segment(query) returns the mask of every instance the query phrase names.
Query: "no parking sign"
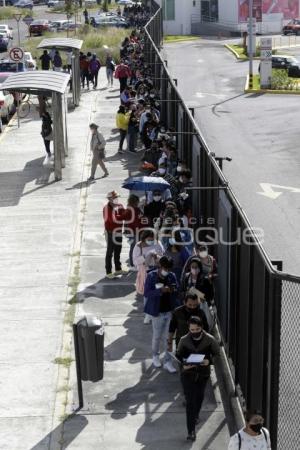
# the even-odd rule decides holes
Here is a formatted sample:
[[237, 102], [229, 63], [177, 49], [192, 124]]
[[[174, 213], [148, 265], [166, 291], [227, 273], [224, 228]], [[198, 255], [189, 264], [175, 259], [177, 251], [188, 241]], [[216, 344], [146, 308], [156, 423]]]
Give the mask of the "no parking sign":
[[15, 47], [10, 50], [9, 55], [11, 60], [17, 62], [23, 60], [24, 54], [23, 49], [19, 47]]

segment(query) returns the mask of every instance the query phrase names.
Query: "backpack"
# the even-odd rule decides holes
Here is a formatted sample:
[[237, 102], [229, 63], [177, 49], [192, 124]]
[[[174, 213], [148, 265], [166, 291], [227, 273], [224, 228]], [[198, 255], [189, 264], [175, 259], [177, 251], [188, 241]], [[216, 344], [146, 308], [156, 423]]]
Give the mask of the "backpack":
[[[239, 448], [239, 450], [241, 450], [242, 440], [240, 433], [241, 432], [238, 432]], [[262, 432], [267, 443], [268, 446], [268, 444], [267, 435], [264, 429], [265, 428], [262, 428]]]

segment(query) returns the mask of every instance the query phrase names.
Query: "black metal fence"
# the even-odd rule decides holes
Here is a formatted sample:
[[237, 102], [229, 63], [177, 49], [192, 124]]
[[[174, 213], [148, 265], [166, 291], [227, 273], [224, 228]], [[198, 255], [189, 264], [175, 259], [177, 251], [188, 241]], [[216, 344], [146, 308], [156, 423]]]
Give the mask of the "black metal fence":
[[238, 394], [244, 407], [261, 409], [271, 434], [273, 449], [284, 450], [298, 450], [300, 443], [300, 359], [299, 355], [300, 341], [299, 337], [300, 305], [300, 278], [280, 272], [281, 266], [279, 262], [272, 264], [260, 243], [257, 233], [251, 226], [228, 182], [205, 142], [193, 118], [193, 110], [187, 108], [181, 97], [159, 52], [162, 41], [162, 11], [156, 3], [151, 1], [153, 16], [146, 27], [145, 56], [153, 71], [161, 96], [161, 120], [177, 130], [177, 143], [181, 158], [187, 162], [192, 171], [194, 188], [192, 192], [194, 212], [202, 240], [208, 236], [213, 244], [211, 248], [219, 263], [220, 271], [216, 296], [216, 302], [219, 325]]

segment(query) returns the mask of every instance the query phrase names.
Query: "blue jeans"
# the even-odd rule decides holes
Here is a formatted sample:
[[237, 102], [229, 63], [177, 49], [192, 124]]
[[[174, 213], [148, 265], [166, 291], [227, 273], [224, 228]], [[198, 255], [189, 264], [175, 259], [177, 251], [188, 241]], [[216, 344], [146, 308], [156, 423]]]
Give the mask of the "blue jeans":
[[160, 351], [160, 343], [161, 345], [161, 350], [165, 353], [164, 358], [164, 363], [168, 362], [171, 358], [167, 350], [167, 341], [168, 337], [169, 329], [172, 313], [170, 311], [165, 313], [161, 313], [156, 317], [152, 316], [152, 327], [153, 331], [152, 344], [152, 350], [153, 356], [159, 355]]

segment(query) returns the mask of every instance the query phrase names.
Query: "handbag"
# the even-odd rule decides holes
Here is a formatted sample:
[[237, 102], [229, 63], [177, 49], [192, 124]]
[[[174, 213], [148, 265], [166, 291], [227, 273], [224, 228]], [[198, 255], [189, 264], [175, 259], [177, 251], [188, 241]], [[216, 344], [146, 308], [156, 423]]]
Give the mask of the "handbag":
[[99, 138], [99, 136], [97, 132], [97, 137], [98, 143], [96, 147], [97, 153], [98, 151], [98, 156], [100, 159], [104, 159], [106, 157], [106, 153], [105, 148], [101, 142]]

